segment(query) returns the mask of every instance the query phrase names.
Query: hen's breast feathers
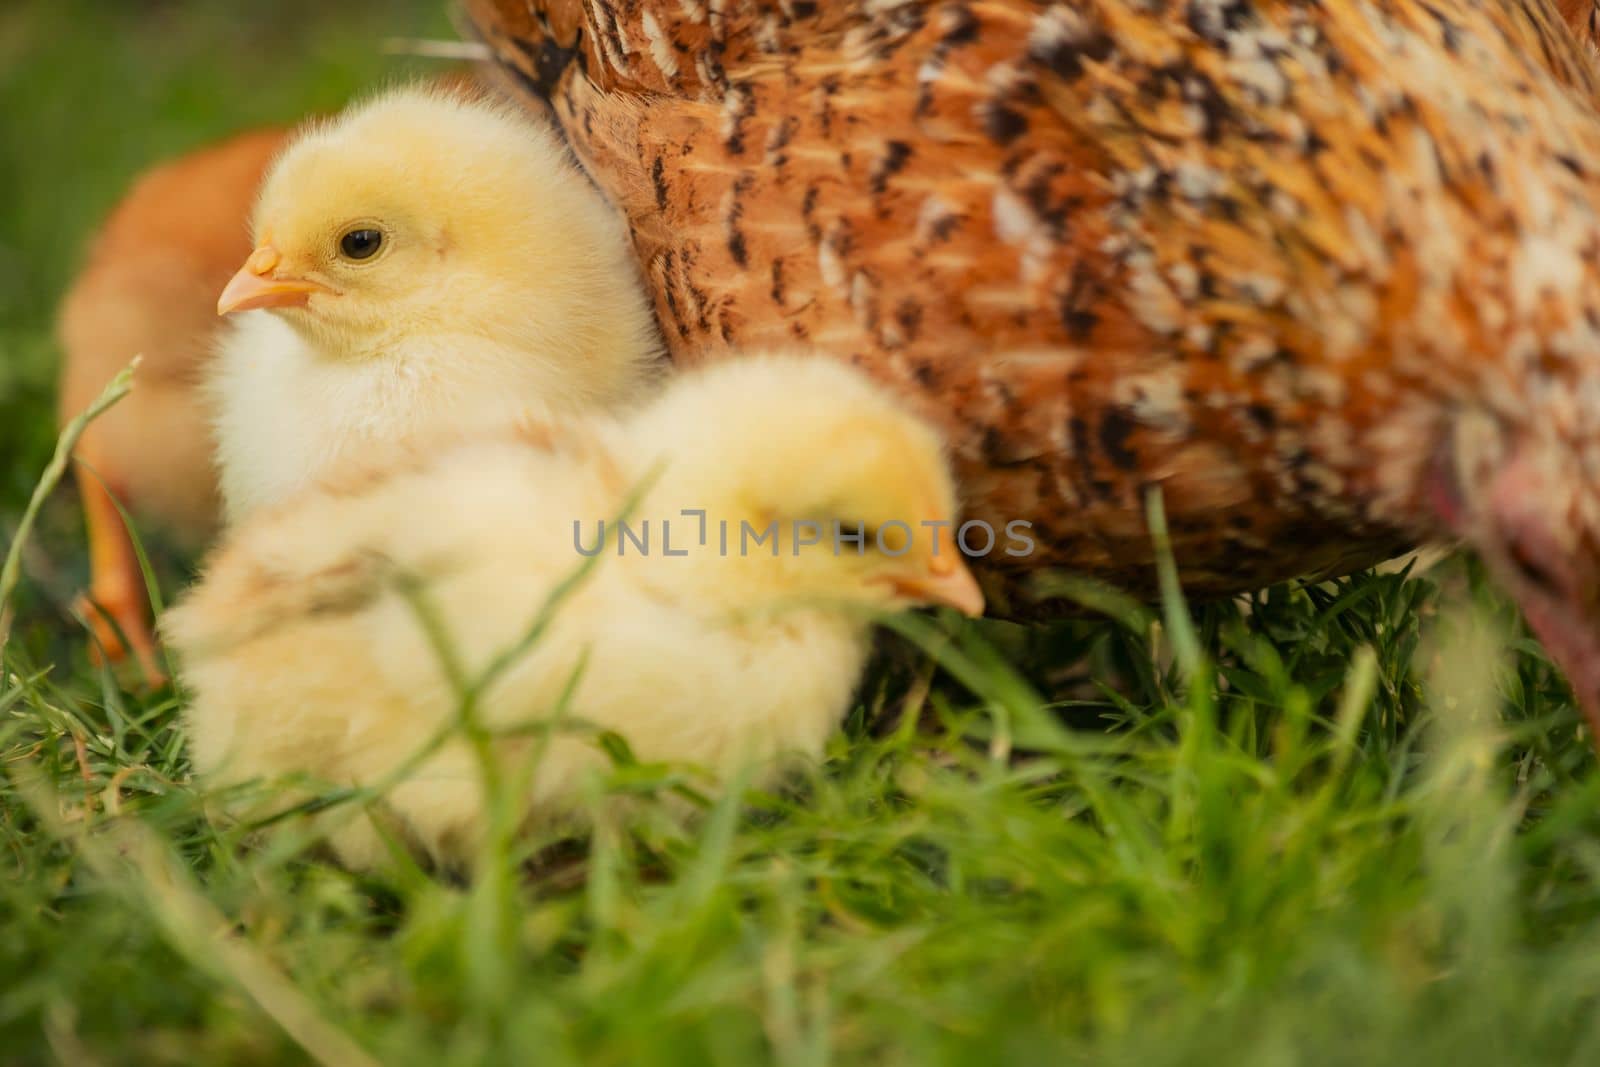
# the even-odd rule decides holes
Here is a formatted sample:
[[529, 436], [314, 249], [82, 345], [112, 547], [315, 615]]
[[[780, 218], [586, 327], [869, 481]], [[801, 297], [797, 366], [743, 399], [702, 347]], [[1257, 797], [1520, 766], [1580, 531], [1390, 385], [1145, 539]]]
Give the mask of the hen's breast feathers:
[[[1417, 532], [1407, 511], [1436, 406], [1409, 400], [1473, 389], [1517, 332], [1587, 329], [1577, 291], [1593, 279], [1590, 161], [1600, 161], [1596, 124], [1579, 116], [1580, 97], [1598, 97], [1595, 72], [1551, 12], [1505, 0], [1382, 7], [1353, 0], [1301, 5], [978, 2], [937, 4], [639, 3], [551, 5], [547, 28], [498, 22], [505, 4], [469, 4], [500, 55], [521, 62], [526, 86], [547, 91], [580, 159], [629, 217], [669, 344], [680, 361], [786, 342], [831, 349], [901, 387], [949, 432], [976, 518], [1032, 518], [1048, 556], [1141, 587], [1150, 573], [1140, 505], [1146, 485], [1162, 484], [1189, 587], [1199, 593], [1375, 559]], [[1547, 301], [1536, 292], [1552, 261], [1572, 268]], [[546, 41], [543, 53], [505, 45], [518, 35]], [[1504, 71], [1479, 83], [1461, 80], [1467, 68]]]

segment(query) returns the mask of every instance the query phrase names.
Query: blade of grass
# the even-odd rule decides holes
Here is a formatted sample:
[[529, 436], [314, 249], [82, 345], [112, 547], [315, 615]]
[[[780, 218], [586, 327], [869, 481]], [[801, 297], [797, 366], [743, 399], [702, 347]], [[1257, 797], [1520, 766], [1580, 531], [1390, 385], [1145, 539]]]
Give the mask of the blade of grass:
[[1186, 607], [1171, 544], [1160, 487], [1152, 486], [1146, 494], [1147, 521], [1155, 552], [1163, 616], [1178, 664], [1188, 682], [1193, 680], [1200, 671], [1202, 658], [1201, 645]]
[[19, 523], [0, 572], [0, 653], [4, 650], [9, 640], [11, 623], [10, 600], [19, 581], [22, 554], [43, 503], [59, 483], [65, 473], [77, 444], [92, 422], [126, 396], [133, 387], [133, 376], [143, 357], [137, 355], [127, 366], [113, 377], [96, 400], [71, 420], [59, 435], [54, 453], [37, 483]]
[[117, 824], [119, 841], [76, 829], [60, 816], [61, 800], [42, 769], [29, 765], [6, 773], [40, 824], [59, 840], [73, 848], [106, 884], [132, 894], [156, 921], [169, 945], [193, 964], [234, 984], [315, 1061], [328, 1067], [379, 1067], [378, 1062], [347, 1034], [327, 1020], [297, 986], [247, 942], [225, 934], [233, 925], [195, 885], [186, 867], [154, 833], [137, 821], [122, 819]]

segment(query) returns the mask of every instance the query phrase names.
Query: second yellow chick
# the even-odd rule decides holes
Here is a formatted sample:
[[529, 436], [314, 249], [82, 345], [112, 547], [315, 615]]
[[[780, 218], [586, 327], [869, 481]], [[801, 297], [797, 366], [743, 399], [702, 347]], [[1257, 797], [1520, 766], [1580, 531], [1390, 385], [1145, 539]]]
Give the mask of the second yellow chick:
[[626, 401], [640, 394], [661, 349], [622, 222], [574, 166], [553, 131], [506, 104], [429, 86], [393, 91], [301, 134], [269, 172], [253, 217], [254, 250], [220, 296], [218, 313], [245, 313], [223, 345], [213, 383], [221, 490], [229, 521], [297, 490], [344, 456], [448, 429]]
[[[194, 696], [187, 720], [196, 768], [218, 786], [293, 774], [332, 785], [371, 787], [410, 767], [379, 807], [402, 841], [440, 863], [468, 861], [485, 825], [484, 788], [471, 747], [458, 735], [414, 766], [409, 764], [457, 715], [457, 692], [422, 619], [433, 614], [463, 678], [476, 678], [518, 641], [552, 595], [589, 560], [590, 571], [553, 613], [551, 627], [485, 690], [478, 706], [484, 728], [497, 731], [492, 758], [509, 779], [537, 752], [537, 726], [561, 712], [589, 733], [555, 735], [517, 803], [526, 822], [570, 813], [583, 775], [605, 761], [592, 739], [594, 729], [616, 731], [644, 761], [688, 761], [724, 773], [792, 751], [815, 758], [846, 710], [866, 654], [872, 613], [933, 602], [980, 614], [983, 599], [952, 538], [957, 503], [939, 437], [857, 373], [826, 359], [751, 357], [680, 378], [650, 405], [622, 419], [598, 415], [558, 427], [488, 434], [358, 467], [239, 526], [164, 625]], [[382, 836], [361, 812], [324, 813], [335, 850], [350, 866], [374, 866], [386, 856]]]

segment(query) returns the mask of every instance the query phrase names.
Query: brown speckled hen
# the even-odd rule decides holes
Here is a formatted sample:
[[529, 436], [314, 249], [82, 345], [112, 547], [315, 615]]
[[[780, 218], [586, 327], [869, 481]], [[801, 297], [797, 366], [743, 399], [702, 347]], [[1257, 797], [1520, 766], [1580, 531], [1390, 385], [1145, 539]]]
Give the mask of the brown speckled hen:
[[1059, 564], [1146, 589], [1153, 571], [1142, 505], [1147, 486], [1161, 486], [1186, 587], [1195, 594], [1224, 594], [1295, 574], [1345, 571], [1427, 538], [1464, 536], [1516, 595], [1593, 714], [1600, 698], [1600, 286], [1600, 98], [1589, 56], [1548, 0], [1131, 0], [812, 3], [801, 0], [467, 0], [477, 26], [519, 86], [550, 101], [583, 165], [627, 213], [675, 356], [689, 361], [788, 342], [824, 347], [896, 385], [949, 433], [973, 516], [1033, 521], [1040, 551], [1015, 565]]
[[1595, 0], [1553, 0], [1561, 17], [1579, 38], [1593, 51], [1600, 47], [1600, 7]]

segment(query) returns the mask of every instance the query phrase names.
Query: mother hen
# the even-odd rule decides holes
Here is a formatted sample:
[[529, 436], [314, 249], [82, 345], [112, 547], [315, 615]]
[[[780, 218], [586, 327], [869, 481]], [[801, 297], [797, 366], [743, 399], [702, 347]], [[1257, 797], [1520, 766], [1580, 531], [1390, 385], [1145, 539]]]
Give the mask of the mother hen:
[[1600, 725], [1600, 288], [1600, 97], [1587, 54], [1547, 0], [955, 0], [467, 0], [468, 11], [502, 65], [529, 97], [549, 102], [586, 169], [627, 215], [674, 355], [687, 362], [790, 341], [825, 348], [895, 385], [948, 432], [974, 517], [1031, 520], [1039, 551], [995, 568], [1062, 564], [1140, 590], [1154, 572], [1143, 512], [1146, 487], [1160, 485], [1187, 589], [1217, 595], [1297, 574], [1344, 572], [1429, 537], [1466, 537], [1511, 588]]

